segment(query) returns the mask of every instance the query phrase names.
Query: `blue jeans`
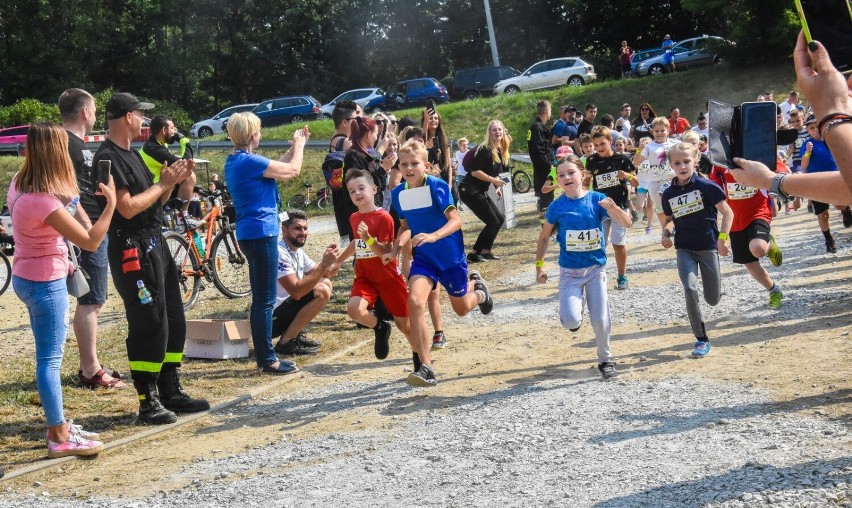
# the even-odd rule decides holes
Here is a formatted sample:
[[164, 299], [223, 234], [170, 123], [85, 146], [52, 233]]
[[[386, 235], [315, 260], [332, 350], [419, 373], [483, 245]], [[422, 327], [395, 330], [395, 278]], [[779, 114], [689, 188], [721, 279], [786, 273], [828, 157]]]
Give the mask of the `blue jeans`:
[[60, 379], [60, 371], [67, 334], [67, 323], [69, 304], [66, 282], [65, 278], [44, 282], [30, 281], [13, 275], [12, 283], [15, 293], [28, 309], [31, 327], [35, 338], [36, 368], [36, 380], [40, 400], [45, 412], [48, 427], [56, 426], [64, 423], [63, 401]]
[[273, 310], [276, 299], [277, 271], [278, 259], [277, 236], [250, 240], [239, 240], [239, 245], [249, 264], [249, 274], [252, 299], [250, 313], [250, 320], [257, 365], [263, 366], [275, 363], [278, 360], [273, 348], [271, 339]]

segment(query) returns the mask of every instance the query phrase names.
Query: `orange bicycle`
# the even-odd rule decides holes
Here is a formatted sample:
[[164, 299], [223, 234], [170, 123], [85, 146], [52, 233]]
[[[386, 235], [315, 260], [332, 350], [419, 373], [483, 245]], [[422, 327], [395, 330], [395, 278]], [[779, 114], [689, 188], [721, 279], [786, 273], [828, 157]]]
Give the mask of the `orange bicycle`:
[[[220, 191], [204, 192], [200, 193], [209, 202], [210, 210], [201, 221], [206, 230], [203, 239], [198, 227], [188, 224], [182, 213], [177, 213], [173, 216], [183, 227], [183, 233], [168, 231], [163, 234], [166, 244], [178, 268], [184, 308], [189, 309], [196, 303], [199, 292], [205, 288], [202, 279], [213, 283], [222, 294], [229, 298], [245, 297], [251, 294], [248, 263], [240, 249], [235, 234], [235, 229], [223, 211], [226, 204], [230, 204], [229, 195]], [[166, 204], [172, 209], [180, 210], [181, 204], [179, 200], [173, 200]]]

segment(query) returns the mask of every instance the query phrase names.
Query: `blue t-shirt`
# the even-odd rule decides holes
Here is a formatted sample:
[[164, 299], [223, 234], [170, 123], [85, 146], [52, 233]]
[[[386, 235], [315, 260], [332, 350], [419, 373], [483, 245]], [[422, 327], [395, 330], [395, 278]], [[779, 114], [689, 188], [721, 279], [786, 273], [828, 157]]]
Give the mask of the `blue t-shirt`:
[[[448, 223], [445, 213], [448, 209], [456, 207], [448, 184], [441, 179], [426, 175], [424, 186], [409, 189], [407, 182], [403, 182], [392, 190], [392, 206], [396, 211], [400, 220], [406, 220], [412, 236], [421, 233], [433, 233]], [[465, 254], [462, 233], [459, 229], [452, 234], [433, 243], [422, 244], [414, 249], [414, 258], [423, 258], [440, 270], [456, 267], [465, 262]]]
[[810, 158], [810, 162], [807, 169], [807, 173], [812, 173], [837, 171], [837, 165], [835, 160], [824, 142], [809, 137], [802, 142], [799, 152], [800, 161], [806, 152], [807, 144], [809, 142], [813, 143], [812, 152]]
[[241, 150], [237, 150], [226, 158], [224, 169], [225, 181], [236, 211], [236, 235], [238, 240], [251, 240], [265, 238], [279, 235], [279, 226], [277, 210], [278, 191], [275, 179], [262, 176], [270, 162], [267, 158]]
[[597, 204], [608, 197], [604, 194], [594, 191], [590, 191], [580, 199], [573, 199], [563, 194], [548, 206], [545, 217], [546, 221], [557, 228], [557, 242], [560, 246], [559, 265], [564, 268], [585, 268], [596, 265], [605, 265], [607, 260], [603, 242], [602, 220], [609, 217], [607, 211]]
[[705, 178], [700, 177], [696, 172], [684, 186], [678, 185], [676, 177], [662, 195], [662, 203], [664, 215], [672, 217], [675, 227], [674, 245], [676, 249], [682, 249], [694, 251], [702, 251], [717, 250], [718, 229], [717, 224], [717, 204], [726, 199], [725, 192], [715, 183]]
[[674, 55], [673, 51], [674, 41], [670, 39], [668, 40], [664, 40], [662, 44], [663, 53], [663, 60], [664, 64], [668, 64], [673, 63], [674, 59]]

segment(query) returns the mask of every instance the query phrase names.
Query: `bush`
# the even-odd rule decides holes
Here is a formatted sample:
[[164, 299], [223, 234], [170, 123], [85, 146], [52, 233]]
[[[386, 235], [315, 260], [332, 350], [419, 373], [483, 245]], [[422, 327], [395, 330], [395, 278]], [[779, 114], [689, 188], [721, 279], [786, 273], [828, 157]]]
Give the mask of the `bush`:
[[57, 104], [50, 105], [31, 98], [26, 98], [21, 100], [10, 106], [0, 107], [0, 126], [6, 127], [31, 124], [38, 121], [59, 121], [59, 113]]

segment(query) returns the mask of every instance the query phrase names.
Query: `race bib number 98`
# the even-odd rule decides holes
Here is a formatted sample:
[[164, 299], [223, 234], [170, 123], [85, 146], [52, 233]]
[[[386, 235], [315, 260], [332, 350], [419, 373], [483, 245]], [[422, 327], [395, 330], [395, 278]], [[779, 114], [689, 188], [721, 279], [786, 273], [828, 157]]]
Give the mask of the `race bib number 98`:
[[607, 173], [596, 175], [595, 180], [595, 185], [597, 189], [601, 189], [610, 188], [616, 186], [620, 183], [617, 177], [617, 172], [610, 172]]
[[597, 229], [589, 230], [567, 230], [565, 233], [565, 245], [566, 251], [575, 252], [587, 252], [596, 250], [601, 248], [601, 242], [600, 231]]
[[757, 190], [756, 188], [747, 187], [733, 182], [728, 182], [727, 187], [728, 195], [729, 199], [736, 200], [748, 199], [752, 197], [756, 194]]
[[675, 197], [669, 199], [669, 203], [674, 217], [678, 218], [704, 209], [703, 197], [699, 191], [695, 190], [685, 194]]

